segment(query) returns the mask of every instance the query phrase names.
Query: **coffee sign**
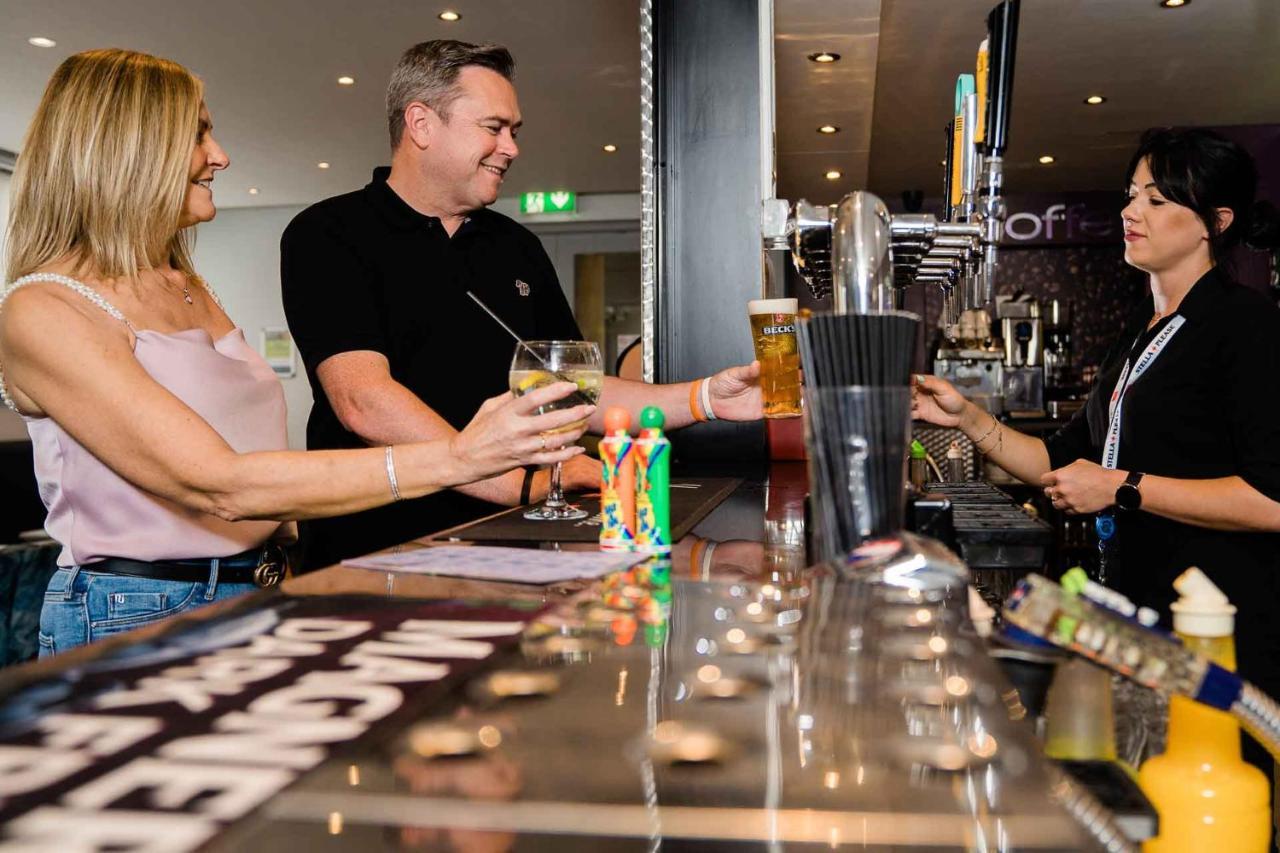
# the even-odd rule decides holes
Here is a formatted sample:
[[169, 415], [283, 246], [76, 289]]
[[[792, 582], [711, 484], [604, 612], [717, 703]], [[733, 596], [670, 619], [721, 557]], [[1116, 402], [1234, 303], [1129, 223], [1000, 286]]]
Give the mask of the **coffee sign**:
[[1002, 245], [1015, 246], [1032, 246], [1098, 244], [1121, 245], [1122, 233], [1119, 193], [1092, 192], [1079, 193], [1017, 195], [1006, 198], [1008, 215], [1005, 221]]

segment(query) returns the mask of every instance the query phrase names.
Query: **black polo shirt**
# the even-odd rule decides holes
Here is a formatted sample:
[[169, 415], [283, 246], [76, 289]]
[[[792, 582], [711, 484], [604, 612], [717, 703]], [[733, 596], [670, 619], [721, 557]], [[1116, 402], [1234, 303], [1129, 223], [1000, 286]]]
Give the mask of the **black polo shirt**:
[[[1118, 468], [1173, 478], [1200, 479], [1237, 475], [1272, 500], [1280, 500], [1280, 311], [1260, 292], [1236, 284], [1216, 268], [1199, 279], [1176, 310], [1186, 321], [1148, 370], [1130, 386], [1123, 400]], [[1241, 670], [1276, 696], [1280, 687], [1280, 621], [1274, 614], [1280, 603], [1280, 534], [1210, 530], [1139, 511], [1132, 513], [1117, 512], [1117, 566], [1106, 582], [1140, 603], [1157, 607], [1167, 621], [1175, 596], [1171, 581], [1193, 564], [1206, 572], [1238, 608], [1236, 624]], [[1100, 368], [1098, 380], [1085, 407], [1064, 428], [1046, 441], [1052, 466], [1058, 468], [1080, 458], [1100, 463], [1108, 422], [1108, 403], [1125, 361], [1152, 341], [1166, 323], [1144, 330], [1155, 312], [1149, 292]]]
[[[514, 341], [465, 294], [469, 288], [522, 337], [529, 339], [582, 339], [548, 255], [535, 235], [509, 218], [487, 209], [475, 210], [451, 238], [438, 219], [417, 213], [386, 184], [390, 169], [382, 167], [365, 188], [319, 202], [300, 213], [285, 230], [281, 243], [281, 275], [285, 313], [311, 383], [314, 401], [306, 432], [309, 449], [359, 448], [367, 445], [339, 422], [315, 374], [318, 364], [342, 352], [370, 350], [387, 356], [392, 376], [458, 429], [464, 428], [484, 400], [507, 390]], [[308, 524], [307, 565], [318, 566], [399, 543], [497, 510], [495, 505], [449, 491], [357, 514]]]

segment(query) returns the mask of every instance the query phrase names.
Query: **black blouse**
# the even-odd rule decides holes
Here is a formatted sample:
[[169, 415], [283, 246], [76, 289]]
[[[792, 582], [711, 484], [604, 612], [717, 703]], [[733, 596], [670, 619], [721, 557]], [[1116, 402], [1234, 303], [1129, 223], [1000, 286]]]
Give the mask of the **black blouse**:
[[[1280, 502], [1280, 310], [1261, 293], [1236, 284], [1216, 268], [1205, 274], [1184, 298], [1177, 311], [1186, 321], [1148, 370], [1130, 385], [1123, 402], [1118, 469], [1172, 478], [1199, 479], [1239, 476], [1265, 496]], [[1117, 512], [1116, 561], [1106, 582], [1141, 604], [1156, 607], [1167, 621], [1175, 595], [1171, 582], [1190, 565], [1203, 569], [1238, 608], [1236, 623], [1241, 671], [1275, 696], [1280, 678], [1280, 534], [1219, 531], [1185, 524], [1140, 511], [1133, 513]], [[1164, 323], [1145, 329], [1155, 310], [1149, 293], [1104, 361], [1086, 406], [1065, 426], [1045, 442], [1053, 469], [1081, 458], [1100, 463], [1108, 422], [1108, 403], [1126, 359], [1158, 335]]]

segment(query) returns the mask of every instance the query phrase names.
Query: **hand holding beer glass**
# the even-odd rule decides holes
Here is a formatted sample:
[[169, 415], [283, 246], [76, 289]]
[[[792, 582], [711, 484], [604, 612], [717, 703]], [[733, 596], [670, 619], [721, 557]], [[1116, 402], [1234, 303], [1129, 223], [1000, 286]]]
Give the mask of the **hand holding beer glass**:
[[[540, 408], [538, 414], [574, 407], [585, 402], [594, 405], [600, 398], [603, 388], [602, 356], [596, 343], [580, 341], [531, 341], [516, 346], [509, 374], [509, 388], [518, 397], [539, 387], [567, 380], [577, 384], [578, 391]], [[561, 463], [557, 462], [552, 467], [550, 488], [545, 503], [526, 512], [524, 517], [531, 520], [568, 520], [586, 518], [587, 512], [566, 502], [561, 488]], [[570, 431], [583, 426], [581, 420], [561, 428], [554, 432]]]
[[760, 384], [765, 418], [788, 418], [801, 416], [800, 360], [797, 343], [796, 328], [797, 299], [792, 298], [750, 300], [748, 304], [755, 355], [760, 364]]

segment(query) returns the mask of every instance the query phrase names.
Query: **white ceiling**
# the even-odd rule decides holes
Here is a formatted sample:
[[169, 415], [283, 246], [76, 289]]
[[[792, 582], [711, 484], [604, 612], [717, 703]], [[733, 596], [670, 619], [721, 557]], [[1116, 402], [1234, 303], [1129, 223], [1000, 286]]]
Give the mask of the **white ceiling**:
[[[506, 181], [504, 196], [532, 189], [569, 188], [585, 193], [638, 191], [638, 0], [228, 0], [0, 0], [0, 148], [16, 150], [45, 83], [59, 60], [91, 47], [125, 46], [159, 54], [187, 64], [204, 79], [219, 138], [234, 162], [215, 184], [221, 206], [301, 204], [363, 185], [372, 166], [388, 161], [382, 90], [400, 51], [417, 41], [440, 37], [506, 43], [517, 59], [517, 85], [526, 122], [520, 159]], [[1138, 133], [1152, 124], [1280, 124], [1280, 0], [1196, 0], [1180, 10], [1162, 10], [1154, 0], [1023, 0], [1007, 184], [1010, 191], [1114, 188]], [[824, 202], [862, 185], [893, 198], [905, 188], [940, 192], [942, 151], [956, 74], [970, 70], [992, 0], [775, 0], [778, 173], [780, 196]], [[818, 66], [804, 57], [821, 49], [839, 52], [842, 62]], [[25, 40], [35, 34], [57, 39], [54, 49], [31, 48]], [[1095, 90], [1111, 99], [1103, 107], [1087, 108], [1081, 99]], [[447, 6], [464, 16], [452, 25], [435, 18]], [[842, 128], [836, 136], [819, 136], [815, 127], [829, 122]], [[1041, 152], [1059, 158], [1052, 168], [1034, 164]], [[821, 178], [832, 167], [845, 174], [837, 183]], [[355, 87], [336, 86], [340, 74], [355, 76]], [[606, 141], [620, 146], [616, 155], [600, 151]]]
[[[580, 192], [626, 192], [638, 190], [639, 6], [635, 0], [299, 0], [0, 0], [0, 147], [16, 150], [49, 76], [62, 58], [84, 49], [113, 46], [143, 50], [182, 62], [204, 79], [217, 137], [231, 157], [232, 167], [217, 177], [215, 191], [219, 204], [229, 206], [307, 203], [366, 184], [372, 167], [389, 161], [383, 102], [387, 78], [403, 50], [419, 41], [443, 37], [504, 43], [517, 59], [516, 79], [525, 125], [520, 138], [522, 154], [506, 180], [504, 196], [535, 189], [569, 188]], [[53, 49], [31, 47], [27, 37], [45, 35], [58, 41]], [[449, 25], [435, 16], [446, 7], [461, 11], [462, 20]], [[346, 74], [357, 78], [353, 87], [338, 87], [336, 77]], [[601, 151], [608, 141], [619, 145], [616, 154]], [[318, 170], [318, 161], [331, 162], [330, 170]]]

